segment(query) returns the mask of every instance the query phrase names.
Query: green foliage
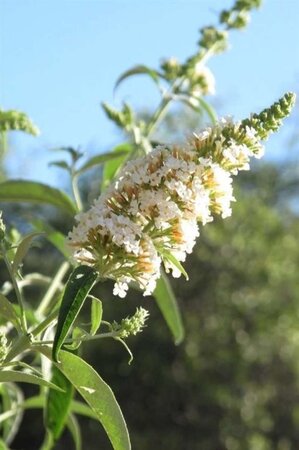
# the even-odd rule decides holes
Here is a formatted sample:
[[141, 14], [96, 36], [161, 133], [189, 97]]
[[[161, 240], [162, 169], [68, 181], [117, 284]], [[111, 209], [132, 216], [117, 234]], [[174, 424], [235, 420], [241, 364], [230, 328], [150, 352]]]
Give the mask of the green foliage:
[[47, 431], [51, 436], [51, 437], [55, 443], [60, 437], [66, 423], [72, 400], [73, 396], [73, 386], [68, 380], [55, 365], [52, 369], [52, 374], [51, 381], [56, 385], [60, 387], [63, 391], [62, 392], [51, 390], [48, 391], [46, 407], [45, 408], [45, 426]]
[[0, 183], [0, 202], [26, 202], [42, 204], [49, 204], [61, 209], [63, 211], [73, 215], [76, 213], [76, 207], [68, 196], [60, 190], [52, 187], [45, 184], [31, 181], [21, 180], [11, 180]]
[[59, 386], [55, 385], [55, 384], [44, 379], [40, 376], [34, 375], [36, 374], [31, 374], [24, 372], [12, 370], [2, 370], [0, 373], [0, 383], [7, 382], [21, 382], [34, 384], [51, 388], [52, 389], [61, 390]]
[[60, 349], [74, 322], [81, 309], [86, 298], [93, 285], [94, 285], [98, 277], [98, 272], [87, 266], [78, 266], [72, 273], [66, 285], [59, 312], [58, 321], [56, 332], [53, 345], [53, 359], [57, 362]]
[[[62, 350], [60, 353], [60, 360], [58, 367], [60, 370], [69, 380], [85, 400], [103, 426], [115, 450], [130, 450], [131, 448], [127, 427], [118, 404], [111, 389], [104, 381], [95, 370], [79, 357], [71, 353]], [[42, 348], [41, 351], [50, 357], [49, 352]]]
[[[143, 420], [142, 427], [133, 425], [135, 448], [252, 450], [287, 449], [299, 445], [294, 426], [298, 421], [298, 364], [297, 331], [298, 301], [297, 262], [298, 220], [293, 213], [267, 206], [246, 187], [242, 203], [235, 208], [236, 220], [218, 223], [204, 231], [201, 245], [187, 265], [190, 280], [188, 285], [181, 281], [172, 287], [164, 272], [158, 281], [153, 295], [176, 344], [182, 344], [178, 351], [169, 350], [169, 337], [162, 324], [152, 326], [139, 356], [142, 366], [140, 378], [119, 394], [130, 403], [136, 394], [146, 399], [145, 404], [139, 400], [127, 406], [128, 413], [133, 409], [138, 413], [131, 421]], [[0, 448], [7, 449], [18, 431], [24, 410], [43, 408], [46, 433], [41, 449], [50, 450], [64, 440], [64, 430], [69, 429], [75, 449], [99, 447], [98, 442], [88, 436], [82, 439], [77, 415], [97, 421], [102, 425], [114, 450], [131, 450], [131, 444], [123, 414], [111, 389], [101, 377], [81, 356], [83, 342], [98, 340], [96, 355], [101, 355], [103, 339], [122, 344], [133, 358], [125, 339], [143, 331], [149, 312], [138, 304], [135, 313], [114, 318], [127, 305], [105, 301], [107, 284], [101, 286], [101, 293], [90, 294], [97, 281], [104, 281], [105, 276], [119, 282], [118, 290], [123, 294], [127, 280], [137, 281], [142, 289], [147, 285], [146, 274], [151, 272], [151, 250], [156, 251], [157, 263], [162, 259], [166, 266], [189, 278], [179, 261], [179, 242], [185, 235], [178, 227], [171, 230], [161, 228], [144, 253], [124, 252], [122, 246], [113, 261], [113, 247], [119, 236], [104, 234], [100, 219], [95, 225], [91, 216], [83, 214], [83, 238], [70, 242], [86, 265], [74, 268], [67, 282], [65, 278], [73, 263], [64, 239], [69, 226], [63, 223], [66, 217], [50, 217], [46, 211], [42, 220], [35, 217], [29, 224], [33, 230], [23, 236], [4, 224], [0, 211], [0, 258], [5, 268], [0, 274], [3, 285], [0, 292], [0, 419], [1, 433]], [[216, 112], [203, 97], [214, 92], [214, 74], [205, 66], [207, 59], [226, 50], [230, 29], [244, 28], [248, 24], [251, 9], [260, 6], [260, 0], [237, 0], [231, 9], [222, 11], [219, 16], [219, 26], [202, 27], [197, 51], [181, 63], [174, 58], [163, 60], [158, 71], [141, 64], [124, 72], [117, 80], [115, 88], [129, 77], [142, 74], [154, 81], [162, 97], [154, 112], [143, 118], [126, 102], [120, 111], [103, 102], [104, 113], [126, 134], [127, 140], [107, 153], [94, 154], [82, 163], [83, 153], [72, 147], [63, 147], [53, 150], [65, 152], [67, 158], [50, 163], [68, 172], [74, 201], [62, 191], [45, 184], [22, 180], [9, 180], [0, 184], [0, 201], [51, 205], [72, 217], [84, 211], [84, 203], [78, 179], [88, 171], [102, 164], [101, 190], [106, 190], [127, 162], [139, 156], [139, 162], [149, 161], [153, 155], [146, 156], [157, 143], [152, 138], [170, 106], [177, 101], [196, 113], [198, 122], [206, 115], [214, 126], [208, 137], [195, 135], [192, 144], [200, 157], [210, 159], [220, 170], [233, 173], [247, 164], [246, 153], [242, 154], [242, 145], [251, 153], [260, 153], [261, 147], [256, 137], [267, 138], [270, 132], [276, 131], [293, 106], [295, 97], [288, 93], [272, 106], [238, 124], [216, 124]], [[114, 190], [114, 197], [101, 197], [112, 206], [104, 220], [118, 214], [123, 226], [129, 214], [125, 207], [133, 194], [137, 209], [132, 221], [141, 231], [134, 231], [136, 238], [145, 245], [150, 237], [148, 230], [155, 227], [154, 221], [141, 214], [137, 185], [129, 185], [132, 170], [115, 185], [128, 182], [123, 191]], [[5, 150], [6, 131], [19, 130], [35, 135], [39, 132], [24, 113], [0, 110], [1, 144]], [[47, 258], [56, 254], [51, 246], [34, 258], [33, 239], [42, 234], [59, 252], [60, 267], [52, 274]], [[108, 351], [94, 363], [112, 379], [117, 371], [113, 352]], [[218, 181], [203, 164], [205, 174], [197, 180], [194, 176], [190, 182], [212, 181], [207, 190], [210, 203], [215, 202]], [[39, 392], [25, 399], [16, 383], [34, 384]], [[268, 200], [272, 199], [277, 173], [266, 181]], [[297, 397], [294, 402], [287, 389], [280, 391], [285, 376]], [[180, 311], [174, 289], [183, 300], [186, 336]], [[102, 257], [103, 274], [92, 267], [99, 253]], [[86, 324], [85, 299], [92, 300]], [[156, 195], [159, 188], [144, 184], [144, 188]], [[281, 409], [287, 418], [280, 431]], [[114, 272], [123, 276], [120, 282], [109, 268], [111, 260]], [[147, 397], [146, 389], [139, 390], [141, 379], [151, 394]], [[175, 426], [163, 423], [165, 416], [170, 417]], [[227, 157], [229, 143], [237, 147]], [[171, 389], [170, 379], [176, 383], [175, 397]], [[281, 400], [290, 396], [288, 410]], [[165, 243], [162, 238], [169, 230], [170, 240]], [[176, 202], [181, 214], [183, 210], [181, 199]], [[187, 163], [190, 152], [184, 160], [177, 159], [176, 163]], [[86, 403], [75, 400], [76, 391]], [[155, 433], [159, 427], [165, 430], [163, 436]], [[193, 214], [191, 206], [185, 216], [189, 219]], [[249, 179], [251, 186], [260, 180], [259, 175], [255, 180]], [[148, 170], [155, 174], [154, 160]], [[106, 321], [111, 310], [114, 319]], [[153, 341], [160, 348], [153, 351]], [[291, 437], [283, 438], [286, 429]], [[156, 427], [150, 429], [151, 420]]]
[[160, 278], [157, 283], [156, 288], [153, 294], [157, 303], [172, 334], [175, 342], [178, 346], [183, 340], [185, 334], [180, 311], [177, 302], [176, 298], [174, 294], [171, 286], [167, 278], [163, 272]]

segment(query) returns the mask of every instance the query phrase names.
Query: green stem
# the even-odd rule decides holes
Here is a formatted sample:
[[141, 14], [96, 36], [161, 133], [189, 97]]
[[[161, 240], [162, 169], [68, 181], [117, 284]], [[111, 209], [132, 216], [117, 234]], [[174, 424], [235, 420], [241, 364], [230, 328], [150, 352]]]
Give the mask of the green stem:
[[[72, 344], [76, 342], [84, 342], [105, 338], [115, 338], [119, 339], [120, 337], [119, 332], [117, 331], [112, 331], [114, 332], [110, 332], [93, 335], [79, 337], [77, 338], [70, 338], [65, 340], [63, 344]], [[36, 341], [33, 343], [33, 347], [36, 345], [51, 345], [55, 342], [53, 340], [50, 340], [46, 341]]]
[[37, 317], [42, 316], [45, 312], [51, 301], [54, 295], [59, 288], [63, 279], [65, 275], [69, 269], [70, 265], [68, 262], [63, 262], [57, 272], [53, 279], [52, 283], [50, 285], [41, 301], [39, 306], [36, 311], [36, 313]]
[[149, 137], [162, 119], [163, 119], [173, 98], [172, 95], [177, 92], [185, 80], [185, 76], [182, 76], [174, 81], [171, 85], [169, 91], [164, 94], [161, 101], [149, 122], [146, 130], [145, 137]]
[[155, 112], [152, 117], [147, 127], [146, 133], [146, 137], [148, 137], [152, 133], [155, 128], [165, 115], [167, 111], [170, 101], [171, 103], [171, 98], [164, 96], [160, 104]]
[[21, 317], [20, 315], [21, 326], [23, 333], [26, 334], [27, 332], [27, 324], [24, 304], [21, 292], [18, 285], [12, 266], [7, 256], [6, 251], [6, 250], [3, 243], [1, 246], [3, 259], [4, 261], [10, 276], [17, 299], [20, 309]]
[[41, 447], [40, 446], [40, 450], [51, 450], [53, 447], [55, 443], [53, 437], [52, 433], [51, 433], [48, 431], [47, 430], [44, 441]]

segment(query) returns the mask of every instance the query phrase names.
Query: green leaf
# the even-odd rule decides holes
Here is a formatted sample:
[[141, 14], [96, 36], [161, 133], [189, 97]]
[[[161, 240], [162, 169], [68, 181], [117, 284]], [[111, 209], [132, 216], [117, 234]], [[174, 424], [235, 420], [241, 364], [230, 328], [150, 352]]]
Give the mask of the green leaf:
[[67, 421], [67, 426], [73, 438], [75, 445], [75, 449], [77, 450], [81, 450], [82, 448], [82, 441], [80, 427], [78, 422], [75, 416], [71, 414], [70, 414]]
[[72, 147], [54, 147], [56, 148], [51, 148], [51, 150], [57, 152], [62, 151], [68, 153], [71, 157], [72, 161], [75, 162], [80, 159], [83, 155], [83, 153], [78, 150], [77, 150]]
[[[76, 400], [72, 400], [70, 406], [70, 411], [75, 414], [82, 415], [82, 416], [97, 420], [97, 416], [93, 410], [85, 403]], [[34, 396], [27, 399], [22, 402], [20, 406], [24, 409], [40, 409], [44, 407], [45, 400], [45, 396], [43, 395], [36, 395], [38, 396]]]
[[113, 393], [111, 389], [90, 365], [77, 356], [62, 350], [60, 353], [60, 363], [57, 365], [64, 374], [75, 387], [93, 411], [97, 418], [104, 428], [110, 440], [114, 450], [130, 450], [131, 448], [128, 432], [122, 413]]
[[90, 296], [92, 301], [91, 306], [91, 325], [90, 334], [92, 335], [96, 334], [97, 331], [101, 324], [103, 309], [101, 300], [92, 296]]
[[49, 390], [47, 397], [47, 401], [45, 411], [45, 424], [46, 428], [52, 435], [55, 441], [59, 438], [64, 428], [68, 415], [71, 402], [73, 395], [73, 386], [69, 381], [61, 372], [56, 366], [52, 366], [52, 373], [51, 382], [60, 387], [64, 392]]
[[113, 160], [120, 157], [120, 156], [127, 155], [130, 150], [125, 148], [123, 148], [117, 153], [109, 152], [97, 155], [91, 158], [82, 166], [78, 169], [76, 173], [80, 174], [89, 169], [97, 165], [103, 164], [107, 162], [108, 161]]
[[3, 382], [23, 382], [47, 387], [61, 391], [61, 388], [50, 382], [36, 375], [12, 370], [3, 370], [1, 371], [0, 372], [0, 383]]
[[216, 125], [218, 119], [215, 111], [206, 101], [201, 98], [198, 98], [199, 104], [200, 102], [201, 107], [207, 114], [211, 121], [212, 125]]
[[19, 266], [26, 255], [29, 249], [34, 238], [38, 236], [40, 236], [44, 233], [38, 232], [33, 232], [29, 234], [25, 236], [24, 236], [17, 248], [17, 250], [15, 254], [12, 266], [13, 272], [16, 273], [19, 267]]
[[87, 404], [74, 400], [73, 400], [71, 404], [71, 411], [76, 414], [77, 414], [93, 419], [97, 420], [97, 416], [95, 413]]
[[79, 327], [75, 326], [72, 331], [71, 339], [73, 342], [69, 344], [64, 344], [64, 346], [67, 350], [72, 351], [77, 350], [80, 346], [82, 342], [84, 339], [88, 334], [85, 330]]
[[121, 83], [121, 82], [130, 77], [136, 75], [147, 75], [151, 77], [153, 81], [157, 84], [159, 83], [159, 76], [160, 76], [159, 72], [144, 65], [138, 65], [124, 72], [117, 80], [115, 84], [114, 91], [116, 91], [116, 90]]
[[0, 317], [2, 316], [3, 317], [7, 320], [14, 324], [16, 328], [20, 331], [21, 329], [20, 322], [19, 324], [19, 319], [12, 304], [10, 302], [5, 296], [0, 293]]
[[1, 439], [0, 440], [0, 450], [9, 450], [9, 449], [6, 445], [4, 441]]
[[0, 202], [25, 202], [45, 204], [49, 204], [55, 206], [72, 215], [76, 214], [77, 210], [75, 205], [69, 197], [62, 191], [41, 183], [24, 180], [11, 180], [0, 183]]
[[41, 220], [36, 219], [36, 220], [31, 221], [32, 224], [38, 231], [46, 233], [45, 238], [50, 242], [64, 255], [66, 259], [69, 259], [70, 255], [70, 250], [67, 248], [66, 243], [66, 237], [60, 232], [47, 223], [45, 223]]
[[89, 292], [93, 286], [99, 274], [93, 269], [88, 266], [83, 265], [76, 268], [72, 273], [66, 285], [62, 300], [58, 318], [58, 322], [53, 345], [53, 360], [57, 362], [58, 354], [60, 349], [84, 302]]
[[132, 144], [127, 143], [123, 143], [115, 147], [112, 151], [112, 153], [117, 155], [117, 159], [111, 160], [105, 164], [103, 172], [103, 176], [101, 186], [101, 190], [104, 190], [110, 184], [112, 180], [116, 175], [118, 171], [125, 161], [127, 156], [122, 154], [123, 150], [127, 154], [133, 151], [134, 148]]
[[165, 274], [163, 272], [161, 277], [158, 281], [153, 295], [172, 334], [174, 338], [175, 343], [178, 344], [182, 342], [184, 338], [184, 329], [180, 312], [176, 299], [170, 284]]
[[63, 160], [59, 161], [55, 161], [51, 162], [47, 165], [52, 166], [58, 167], [65, 170], [69, 172], [71, 171], [71, 169], [69, 165], [66, 161]]
[[0, 389], [1, 401], [0, 401], [2, 413], [1, 416], [1, 435], [5, 442], [9, 445], [12, 441], [17, 433], [23, 416], [23, 410], [19, 407], [23, 400], [23, 394], [20, 388], [16, 384], [12, 383], [1, 383]]
[[[130, 440], [126, 424], [119, 406], [111, 389], [93, 368], [80, 358], [74, 354], [61, 350], [60, 355], [60, 362], [55, 364], [69, 380], [84, 399], [94, 413], [94, 417], [101, 423], [105, 430], [110, 440], [114, 450], [131, 450]], [[45, 346], [35, 346], [35, 350], [40, 352], [51, 360], [51, 352], [49, 348]], [[81, 407], [79, 402], [72, 402], [71, 409], [75, 412], [92, 417], [85, 412]]]
[[161, 253], [162, 259], [167, 261], [174, 265], [185, 277], [187, 281], [189, 278], [187, 273], [184, 268], [174, 255], [170, 252], [163, 250]]

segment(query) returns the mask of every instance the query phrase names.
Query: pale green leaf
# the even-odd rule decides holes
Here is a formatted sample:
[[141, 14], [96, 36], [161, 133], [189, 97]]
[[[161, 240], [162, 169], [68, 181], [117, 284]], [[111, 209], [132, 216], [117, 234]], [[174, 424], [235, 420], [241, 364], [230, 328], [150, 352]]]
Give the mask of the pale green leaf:
[[2, 383], [0, 387], [1, 400], [0, 402], [2, 411], [1, 418], [2, 425], [1, 426], [1, 435], [5, 442], [9, 445], [14, 438], [17, 433], [23, 414], [23, 410], [18, 407], [23, 402], [23, 394], [20, 388], [16, 384], [12, 383]]
[[184, 329], [183, 325], [180, 311], [174, 294], [170, 284], [165, 274], [162, 273], [161, 277], [158, 281], [153, 295], [172, 334], [174, 338], [175, 343], [177, 344], [181, 343], [184, 338]]
[[90, 296], [91, 298], [91, 325], [90, 334], [92, 335], [96, 334], [97, 331], [100, 326], [102, 318], [103, 309], [102, 307], [102, 303], [99, 299], [92, 296]]
[[93, 419], [97, 420], [97, 416], [93, 410], [86, 404], [75, 400], [74, 399], [71, 403], [71, 407], [70, 408], [73, 413], [77, 414]]
[[187, 281], [189, 279], [188, 275], [184, 268], [174, 255], [170, 252], [163, 250], [161, 253], [162, 259], [167, 261], [177, 268], [185, 277]]
[[58, 161], [53, 161], [49, 163], [49, 166], [54, 166], [65, 170], [69, 172], [71, 171], [71, 169], [69, 165], [66, 161], [62, 160]]
[[48, 387], [52, 389], [60, 390], [61, 392], [61, 388], [50, 382], [36, 375], [12, 370], [3, 370], [1, 371], [0, 372], [0, 383], [5, 382], [23, 382]]
[[77, 450], [81, 450], [82, 446], [82, 441], [80, 427], [78, 422], [76, 418], [73, 414], [70, 414], [67, 421], [67, 426], [73, 438], [75, 445], [75, 449]]
[[14, 272], [15, 274], [27, 253], [31, 245], [34, 238], [43, 234], [42, 232], [33, 232], [23, 237], [17, 248], [13, 261], [12, 268]]
[[117, 173], [122, 166], [125, 161], [126, 161], [127, 155], [122, 153], [124, 151], [128, 154], [133, 151], [134, 148], [132, 144], [124, 143], [119, 145], [112, 150], [112, 153], [117, 155], [116, 159], [106, 162], [104, 166], [101, 188], [102, 191], [106, 189], [106, 187], [110, 184], [112, 180], [117, 174]]
[[16, 328], [20, 331], [21, 329], [19, 319], [13, 306], [10, 302], [5, 296], [0, 293], [0, 317], [2, 316], [3, 317], [7, 320], [14, 324]]
[[62, 191], [42, 183], [23, 180], [11, 180], [0, 183], [0, 202], [26, 202], [42, 204], [49, 204], [58, 208], [72, 215], [76, 214], [77, 210], [75, 205], [71, 199]]
[[154, 82], [158, 84], [159, 80], [159, 76], [161, 76], [161, 74], [159, 74], [159, 72], [144, 65], [138, 65], [124, 72], [117, 80], [115, 84], [114, 90], [116, 90], [121, 83], [122, 82], [126, 79], [132, 76], [137, 75], [148, 75]]
[[124, 147], [124, 148], [117, 153], [111, 152], [100, 154], [93, 157], [88, 160], [82, 167], [78, 169], [76, 173], [80, 174], [89, 169], [97, 165], [103, 164], [107, 162], [128, 154], [130, 150]]
[[50, 242], [64, 255], [66, 259], [69, 259], [70, 255], [70, 250], [67, 248], [66, 243], [66, 236], [52, 227], [52, 226], [47, 223], [46, 223], [41, 220], [36, 219], [31, 222], [34, 227], [38, 230], [45, 233], [45, 235], [46, 239]]
[[[60, 353], [60, 362], [55, 364], [69, 380], [84, 399], [94, 413], [97, 419], [102, 425], [106, 432], [110, 440], [114, 450], [131, 450], [131, 446], [128, 432], [126, 424], [120, 408], [111, 389], [94, 369], [83, 360], [74, 354], [61, 350]], [[35, 347], [35, 350], [39, 351], [51, 359], [51, 353], [48, 347], [42, 346]]]
[[213, 107], [200, 97], [198, 100], [200, 104], [202, 109], [206, 112], [211, 121], [212, 125], [216, 125], [218, 120], [217, 115]]
[[103, 380], [92, 367], [76, 355], [61, 350], [59, 368], [75, 387], [96, 415], [98, 419], [103, 426], [112, 444], [114, 450], [129, 450], [131, 447], [127, 428], [122, 413], [113, 393], [111, 389]]

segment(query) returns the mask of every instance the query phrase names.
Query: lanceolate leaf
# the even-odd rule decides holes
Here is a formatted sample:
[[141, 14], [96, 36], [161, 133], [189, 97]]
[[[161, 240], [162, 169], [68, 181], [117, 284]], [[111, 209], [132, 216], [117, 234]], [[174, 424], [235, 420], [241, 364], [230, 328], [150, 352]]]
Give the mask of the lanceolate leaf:
[[[87, 404], [80, 401], [74, 400], [72, 400], [71, 403], [70, 407], [70, 411], [75, 414], [77, 414], [93, 419], [97, 420], [97, 417], [94, 411]], [[38, 395], [29, 398], [23, 401], [20, 406], [25, 409], [36, 409], [43, 408], [44, 406], [44, 395]], [[49, 350], [47, 356], [50, 357], [50, 353]]]
[[118, 153], [112, 152], [105, 153], [97, 155], [89, 159], [82, 167], [77, 170], [77, 174], [79, 174], [97, 165], [103, 164], [109, 161], [121, 157], [119, 156], [127, 155], [130, 150], [124, 147], [124, 148], [119, 151]]
[[186, 280], [190, 279], [189, 278], [187, 273], [184, 268], [179, 261], [170, 253], [172, 252], [164, 251], [162, 252], [161, 253], [162, 259], [165, 260], [169, 262], [174, 266], [185, 276]]
[[62, 350], [60, 353], [60, 362], [58, 366], [63, 373], [75, 387], [93, 411], [97, 418], [104, 428], [110, 440], [114, 450], [130, 450], [131, 448], [128, 432], [122, 413], [113, 393], [111, 389], [90, 365], [77, 356]]
[[29, 374], [24, 372], [20, 372], [12, 370], [3, 370], [1, 371], [0, 372], [0, 383], [3, 382], [22, 382], [44, 386], [61, 391], [61, 388], [50, 382], [38, 376], [33, 374]]
[[[126, 159], [128, 153], [133, 152], [133, 145], [128, 143], [124, 143], [119, 145], [112, 150], [113, 154], [117, 155], [116, 159], [106, 162], [104, 167], [103, 174], [101, 189], [104, 190], [110, 183], [117, 173], [117, 172], [122, 165]], [[126, 154], [122, 154], [125, 150]]]
[[76, 268], [71, 275], [67, 283], [64, 293], [59, 313], [57, 327], [53, 345], [53, 357], [54, 361], [57, 361], [59, 351], [75, 320], [88, 294], [95, 282], [98, 276], [97, 272], [91, 268], [83, 265]]
[[[131, 446], [128, 432], [126, 424], [120, 408], [111, 389], [95, 370], [83, 360], [79, 357], [71, 353], [61, 350], [60, 355], [60, 362], [56, 363], [61, 372], [65, 375], [84, 399], [94, 413], [94, 418], [100, 422], [105, 430], [110, 440], [114, 450], [131, 450]], [[71, 411], [91, 417], [81, 406], [79, 402], [72, 402]], [[40, 352], [51, 360], [51, 354], [50, 349], [45, 346], [35, 346], [35, 350]]]
[[13, 323], [19, 331], [21, 329], [18, 317], [13, 306], [5, 296], [3, 296], [0, 292], [0, 320], [2, 316], [3, 317], [7, 320]]
[[65, 193], [57, 189], [41, 183], [24, 180], [11, 180], [0, 183], [0, 202], [25, 202], [45, 204], [49, 204], [59, 208], [65, 212], [74, 215], [77, 211], [75, 204], [72, 201]]
[[96, 334], [97, 331], [101, 324], [103, 310], [102, 306], [102, 302], [98, 299], [92, 296], [91, 299], [91, 323], [90, 334], [92, 335]]
[[38, 232], [33, 232], [23, 237], [23, 238], [19, 245], [18, 245], [16, 253], [13, 261], [12, 268], [15, 274], [17, 271], [19, 266], [26, 255], [29, 249], [34, 238], [43, 234], [44, 233]]
[[184, 329], [180, 312], [178, 305], [170, 284], [165, 274], [163, 272], [161, 278], [158, 280], [156, 288], [153, 294], [159, 307], [170, 330], [174, 338], [175, 343], [177, 344], [181, 343], [184, 337]]
[[217, 115], [213, 107], [210, 106], [206, 101], [201, 98], [198, 99], [198, 100], [202, 108], [207, 114], [209, 117], [213, 126], [214, 125], [217, 123]]
[[56, 366], [52, 366], [52, 373], [51, 382], [60, 387], [64, 392], [49, 390], [47, 400], [45, 411], [45, 425], [48, 430], [52, 435], [55, 441], [59, 438], [64, 428], [67, 418], [70, 406], [71, 401], [73, 396], [73, 386], [65, 376], [61, 372]]
[[75, 449], [77, 450], [81, 450], [82, 446], [82, 444], [81, 433], [79, 424], [75, 416], [71, 414], [70, 414], [67, 421], [67, 426], [73, 438], [75, 445]]
[[160, 74], [155, 70], [148, 67], [144, 65], [138, 65], [126, 71], [117, 79], [114, 90], [116, 90], [120, 84], [121, 82], [130, 77], [136, 75], [148, 75], [153, 79], [155, 83], [158, 83]]
[[1, 415], [1, 435], [8, 446], [11, 443], [18, 431], [23, 414], [23, 410], [19, 407], [23, 400], [23, 394], [20, 388], [16, 384], [12, 383], [2, 383], [0, 387], [1, 405], [1, 409], [4, 411]]
[[73, 400], [71, 404], [71, 410], [73, 413], [81, 415], [86, 417], [91, 418], [96, 420], [97, 418], [96, 414], [95, 413], [87, 404], [74, 400]]
[[56, 230], [52, 226], [47, 223], [46, 223], [41, 220], [36, 219], [31, 222], [34, 227], [38, 230], [45, 233], [45, 238], [50, 242], [64, 255], [66, 259], [68, 259], [70, 255], [70, 250], [67, 248], [66, 243], [66, 237], [61, 232]]

